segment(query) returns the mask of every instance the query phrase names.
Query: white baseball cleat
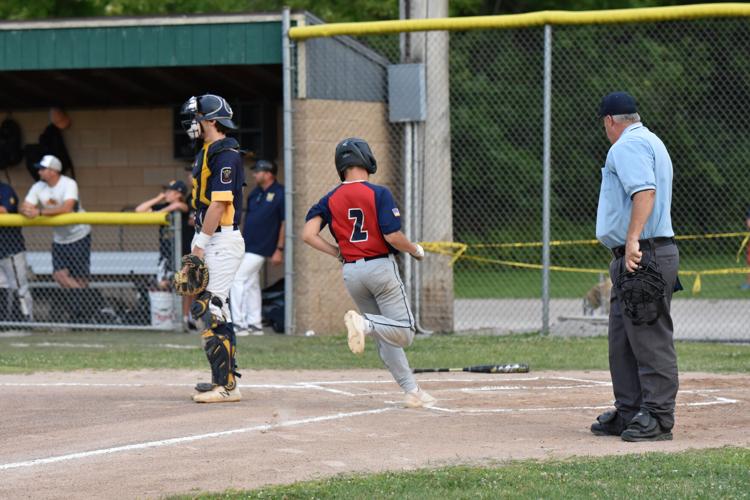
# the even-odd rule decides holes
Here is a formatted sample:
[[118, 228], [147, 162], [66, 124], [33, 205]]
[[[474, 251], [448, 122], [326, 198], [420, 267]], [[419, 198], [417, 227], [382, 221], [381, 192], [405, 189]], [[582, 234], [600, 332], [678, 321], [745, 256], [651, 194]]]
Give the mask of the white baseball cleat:
[[241, 400], [241, 394], [238, 386], [231, 390], [229, 390], [222, 386], [216, 385], [211, 391], [197, 393], [193, 397], [193, 402], [202, 403], [237, 402]]
[[413, 408], [430, 407], [434, 405], [437, 401], [437, 399], [433, 397], [426, 392], [418, 388], [417, 390], [413, 391], [407, 392], [404, 399], [404, 406], [408, 408]]
[[354, 310], [350, 310], [345, 313], [344, 319], [348, 332], [348, 345], [351, 351], [355, 354], [361, 354], [364, 352], [365, 344], [365, 318]]

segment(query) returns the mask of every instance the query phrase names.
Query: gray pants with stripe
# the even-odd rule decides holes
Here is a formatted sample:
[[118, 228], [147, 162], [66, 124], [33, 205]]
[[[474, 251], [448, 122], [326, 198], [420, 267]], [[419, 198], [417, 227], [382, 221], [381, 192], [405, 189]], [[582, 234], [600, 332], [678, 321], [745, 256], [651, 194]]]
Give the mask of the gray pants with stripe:
[[415, 322], [409, 307], [403, 283], [399, 274], [395, 258], [391, 257], [367, 261], [361, 260], [343, 265], [343, 275], [346, 288], [360, 311], [374, 326], [374, 330], [368, 336], [374, 340], [377, 346], [379, 356], [396, 381], [404, 391], [416, 390], [417, 386], [403, 348], [408, 346], [413, 342], [415, 331]]

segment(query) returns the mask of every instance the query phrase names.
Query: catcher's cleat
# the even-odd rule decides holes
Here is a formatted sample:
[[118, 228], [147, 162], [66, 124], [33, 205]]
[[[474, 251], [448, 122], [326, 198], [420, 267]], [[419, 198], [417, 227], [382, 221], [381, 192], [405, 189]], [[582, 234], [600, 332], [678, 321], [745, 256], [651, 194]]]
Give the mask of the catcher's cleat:
[[235, 386], [235, 388], [230, 390], [223, 386], [215, 385], [212, 390], [205, 392], [199, 392], [193, 396], [193, 401], [200, 403], [210, 403], [233, 402], [239, 402], [241, 399], [241, 394], [239, 388]]
[[348, 332], [348, 345], [351, 351], [355, 354], [361, 354], [364, 352], [365, 344], [365, 320], [363, 316], [352, 310], [350, 310], [345, 313], [344, 319]]
[[418, 388], [417, 390], [413, 391], [407, 392], [404, 399], [404, 406], [408, 408], [412, 408], [431, 407], [438, 401], [433, 397], [426, 392]]
[[640, 411], [629, 423], [626, 429], [622, 432], [621, 436], [622, 440], [630, 442], [652, 441], [673, 440], [671, 429], [664, 429], [658, 420], [653, 417], [648, 411]]
[[603, 413], [597, 417], [597, 422], [593, 423], [590, 428], [593, 434], [599, 436], [620, 436], [627, 426], [625, 419], [620, 414], [617, 410], [614, 410]]

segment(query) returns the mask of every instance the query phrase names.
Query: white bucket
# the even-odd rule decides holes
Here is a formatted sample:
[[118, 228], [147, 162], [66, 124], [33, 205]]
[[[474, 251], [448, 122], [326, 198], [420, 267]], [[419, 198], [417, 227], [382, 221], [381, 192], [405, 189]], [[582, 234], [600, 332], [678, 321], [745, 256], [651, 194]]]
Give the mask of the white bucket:
[[168, 330], [173, 328], [174, 298], [170, 292], [158, 291], [149, 291], [149, 295], [151, 315], [151, 326], [158, 329]]

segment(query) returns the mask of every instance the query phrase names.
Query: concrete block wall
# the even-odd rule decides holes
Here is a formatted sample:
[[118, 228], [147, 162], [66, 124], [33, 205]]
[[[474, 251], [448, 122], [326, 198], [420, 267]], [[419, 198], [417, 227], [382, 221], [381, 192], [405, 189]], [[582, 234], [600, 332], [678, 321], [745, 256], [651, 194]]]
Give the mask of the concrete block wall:
[[[335, 169], [334, 154], [336, 144], [346, 137], [357, 136], [366, 139], [371, 146], [378, 161], [378, 171], [372, 181], [392, 187], [393, 181], [397, 176], [399, 165], [393, 160], [397, 144], [394, 140], [387, 118], [387, 109], [385, 103], [320, 100], [309, 99], [294, 101], [295, 192], [294, 213], [294, 231], [296, 235], [301, 235], [305, 215], [310, 207], [340, 182]], [[344, 330], [343, 316], [346, 311], [355, 307], [343, 285], [341, 265], [336, 259], [321, 253], [306, 245], [298, 237], [295, 241], [295, 325], [297, 334], [311, 329], [320, 334], [340, 333]], [[326, 228], [322, 234], [332, 240]]]
[[[67, 110], [73, 125], [62, 133], [75, 168], [76, 179], [79, 185], [81, 203], [86, 211], [119, 211], [128, 206], [133, 206], [157, 194], [163, 184], [173, 179], [186, 179], [185, 162], [172, 158], [172, 110], [168, 108], [135, 108], [131, 109], [115, 109]], [[21, 126], [25, 143], [38, 143], [38, 137], [49, 123], [47, 110], [14, 112], [12, 116]], [[33, 181], [23, 164], [8, 169], [11, 183], [20, 197], [24, 197]]]

